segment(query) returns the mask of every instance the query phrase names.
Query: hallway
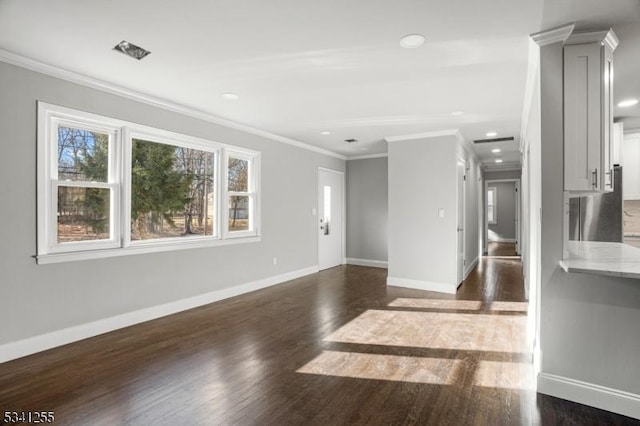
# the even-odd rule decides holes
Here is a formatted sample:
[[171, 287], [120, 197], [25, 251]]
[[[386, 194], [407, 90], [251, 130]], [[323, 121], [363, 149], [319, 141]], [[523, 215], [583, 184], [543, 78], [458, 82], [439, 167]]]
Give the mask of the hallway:
[[520, 258], [484, 258], [454, 296], [385, 286], [386, 269], [344, 265], [276, 286], [107, 334], [0, 365], [0, 409], [54, 411], [59, 425], [170, 424], [198, 425], [403, 424], [464, 425], [571, 424], [575, 425], [634, 424], [638, 422], [610, 413], [534, 393], [527, 330], [527, 303], [524, 298]]

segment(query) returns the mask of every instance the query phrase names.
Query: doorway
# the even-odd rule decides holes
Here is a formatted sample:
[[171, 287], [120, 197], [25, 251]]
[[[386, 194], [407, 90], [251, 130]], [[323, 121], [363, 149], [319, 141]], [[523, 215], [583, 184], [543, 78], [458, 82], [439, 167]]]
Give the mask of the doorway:
[[465, 222], [465, 200], [466, 196], [465, 192], [466, 174], [466, 164], [464, 160], [459, 158], [457, 164], [457, 284], [460, 284], [464, 280], [465, 264], [465, 232], [464, 228]]
[[343, 263], [345, 247], [344, 235], [345, 233], [344, 224], [344, 173], [342, 172], [323, 168], [319, 168], [318, 171], [318, 239], [318, 261], [319, 271], [337, 266]]
[[[486, 180], [484, 187], [484, 246], [483, 250], [485, 255], [520, 256], [520, 179], [497, 179], [495, 180]], [[498, 250], [500, 254], [492, 253]]]

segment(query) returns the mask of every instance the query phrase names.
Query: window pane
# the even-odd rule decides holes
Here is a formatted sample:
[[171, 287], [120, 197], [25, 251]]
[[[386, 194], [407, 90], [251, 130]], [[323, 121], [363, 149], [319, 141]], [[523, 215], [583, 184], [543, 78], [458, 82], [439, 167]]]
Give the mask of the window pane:
[[107, 182], [108, 176], [108, 155], [109, 135], [107, 134], [60, 126], [58, 128], [58, 142], [57, 146], [58, 160], [58, 180]]
[[230, 196], [229, 199], [229, 224], [228, 222], [229, 231], [240, 231], [249, 230], [250, 201], [248, 196]]
[[110, 190], [102, 188], [90, 188], [58, 186], [57, 237], [58, 243], [107, 239], [110, 238], [109, 220], [110, 206]]
[[487, 195], [488, 205], [492, 206], [494, 204], [493, 200], [494, 196], [494, 191], [491, 189], [490, 188]]
[[229, 158], [228, 167], [228, 190], [238, 192], [248, 192], [248, 177], [249, 161], [235, 158]]
[[214, 154], [204, 151], [157, 143], [149, 141], [134, 139], [132, 144], [131, 233], [131, 240], [147, 240], [161, 238], [184, 237], [196, 235], [214, 235]]
[[489, 222], [493, 222], [495, 221], [494, 216], [494, 207], [492, 206], [488, 206], [488, 212], [487, 217], [488, 215], [488, 220]]

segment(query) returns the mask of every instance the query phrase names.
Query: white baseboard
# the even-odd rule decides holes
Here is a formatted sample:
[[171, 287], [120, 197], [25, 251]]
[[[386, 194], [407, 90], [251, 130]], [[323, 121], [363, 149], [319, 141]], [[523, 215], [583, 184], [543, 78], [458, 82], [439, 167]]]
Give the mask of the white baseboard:
[[32, 337], [0, 346], [0, 363], [8, 361], [67, 344], [140, 323], [194, 308], [232, 297], [278, 284], [304, 276], [318, 272], [318, 265], [270, 277], [240, 285], [215, 291], [200, 295], [107, 318]]
[[451, 284], [410, 279], [387, 276], [387, 286], [391, 286], [438, 292], [450, 294], [455, 294], [458, 286], [455, 284]]
[[386, 261], [375, 260], [355, 258], [347, 258], [346, 263], [351, 265], [364, 266], [372, 267], [387, 268], [389, 263]]
[[479, 261], [479, 257], [476, 257], [467, 267], [465, 270], [463, 279], [466, 279], [473, 269], [475, 268]]
[[537, 391], [541, 393], [587, 405], [630, 417], [640, 419], [640, 395], [601, 386], [546, 373], [539, 373], [537, 379]]
[[623, 196], [623, 200], [625, 201], [629, 201], [640, 200], [640, 194], [636, 193], [631, 193], [633, 194], [626, 194]]

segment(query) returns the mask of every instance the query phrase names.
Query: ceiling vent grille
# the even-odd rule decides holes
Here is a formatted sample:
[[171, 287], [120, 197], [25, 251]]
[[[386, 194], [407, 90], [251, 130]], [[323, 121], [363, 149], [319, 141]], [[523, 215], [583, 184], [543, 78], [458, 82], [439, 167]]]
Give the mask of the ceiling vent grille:
[[151, 52], [143, 48], [124, 40], [115, 45], [113, 49], [133, 58], [138, 60], [142, 59], [151, 53]]
[[478, 144], [479, 143], [485, 143], [498, 142], [513, 141], [514, 139], [514, 137], [503, 137], [499, 138], [483, 139], [478, 140], [474, 140], [474, 143]]
[[359, 141], [356, 139], [351, 138], [349, 139], [345, 139], [345, 142], [348, 143], [354, 143]]

